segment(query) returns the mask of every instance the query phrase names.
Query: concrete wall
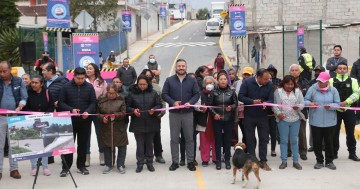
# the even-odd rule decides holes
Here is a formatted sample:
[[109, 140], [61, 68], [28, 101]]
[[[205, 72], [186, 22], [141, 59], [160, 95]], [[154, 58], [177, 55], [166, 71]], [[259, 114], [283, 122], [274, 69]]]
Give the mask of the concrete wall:
[[141, 18], [141, 38], [142, 36], [143, 40], [146, 40], [147, 34], [150, 35], [154, 33], [159, 31], [161, 28], [160, 26], [158, 30], [159, 23], [158, 16], [157, 12], [148, 10], [148, 12], [150, 16], [149, 20], [146, 20], [143, 15]]
[[[266, 47], [263, 51], [262, 62], [261, 67], [267, 68], [269, 64], [273, 64], [278, 70], [278, 75], [282, 77], [283, 68], [286, 76], [288, 73], [288, 69], [291, 64], [297, 63], [297, 49], [296, 32], [285, 32], [285, 64], [283, 67], [283, 59], [282, 32], [278, 33], [270, 33], [261, 35], [263, 36]], [[328, 28], [323, 30], [322, 55], [322, 62], [324, 66], [328, 58], [332, 56], [333, 54], [332, 50], [334, 45], [338, 44], [342, 45], [343, 51], [342, 56], [348, 59], [348, 65], [352, 65], [360, 56], [360, 25], [356, 26], [353, 26], [341, 28]], [[310, 31], [305, 31], [305, 46], [308, 52], [313, 55], [318, 65], [320, 64], [320, 30], [312, 30]], [[243, 66], [249, 66], [256, 68], [255, 60], [248, 57], [249, 53], [254, 45], [254, 39], [258, 34], [253, 34], [244, 39], [242, 43], [238, 43], [241, 45], [241, 53]]]
[[285, 25], [293, 25], [297, 23], [310, 23], [322, 19], [327, 24], [347, 23], [356, 21], [360, 21], [360, 4], [359, 0], [240, 0], [241, 3], [245, 4], [247, 12], [246, 13], [247, 27], [260, 27], [269, 26], [282, 25], [283, 21]]

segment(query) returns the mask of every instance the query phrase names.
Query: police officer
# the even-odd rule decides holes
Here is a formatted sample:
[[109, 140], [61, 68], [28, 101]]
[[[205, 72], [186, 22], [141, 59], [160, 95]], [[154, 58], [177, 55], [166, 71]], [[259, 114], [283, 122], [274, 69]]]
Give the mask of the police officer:
[[309, 54], [304, 47], [301, 47], [300, 50], [300, 56], [298, 60], [300, 66], [300, 70], [301, 72], [300, 77], [303, 78], [307, 79], [309, 82], [311, 79], [312, 71], [316, 64], [316, 62], [312, 55]]
[[[336, 73], [336, 77], [330, 78], [330, 85], [335, 87], [338, 91], [340, 96], [341, 101], [340, 106], [345, 107], [351, 106], [353, 104], [359, 99], [359, 95], [358, 90], [359, 90], [358, 83], [356, 79], [352, 78], [348, 75], [348, 67], [346, 63], [342, 62], [337, 65]], [[348, 148], [349, 154], [349, 159], [356, 161], [360, 161], [356, 154], [356, 141], [354, 135], [354, 130], [356, 121], [355, 116], [355, 110], [350, 110], [338, 109], [337, 114], [337, 123], [334, 135], [334, 156], [335, 160], [338, 156], [339, 144], [339, 137], [340, 129], [342, 121], [344, 121], [346, 133], [346, 143]]]

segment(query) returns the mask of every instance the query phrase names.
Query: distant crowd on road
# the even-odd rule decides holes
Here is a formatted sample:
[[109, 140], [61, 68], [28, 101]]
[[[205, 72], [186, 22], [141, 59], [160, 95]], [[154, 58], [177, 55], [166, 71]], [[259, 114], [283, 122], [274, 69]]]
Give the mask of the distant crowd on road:
[[[161, 134], [161, 121], [168, 108], [170, 133], [171, 159], [170, 171], [174, 171], [187, 163], [187, 168], [191, 171], [195, 171], [198, 164], [196, 159], [200, 160], [203, 167], [210, 166], [213, 161], [217, 170], [221, 170], [224, 164], [226, 169], [231, 169], [231, 149], [239, 140], [238, 126], [241, 131], [241, 141], [247, 145], [246, 152], [258, 158], [259, 166], [265, 170], [272, 170], [268, 164], [268, 143], [270, 143], [270, 156], [276, 157], [276, 143], [280, 144], [280, 169], [286, 169], [288, 157], [292, 157], [294, 169], [302, 170], [299, 159], [307, 160], [308, 152], [314, 152], [316, 159], [314, 169], [325, 167], [335, 170], [334, 160], [338, 158], [340, 129], [343, 120], [346, 133], [346, 142], [350, 160], [360, 161], [356, 154], [356, 141], [354, 134], [357, 112], [346, 107], [358, 107], [360, 71], [360, 59], [355, 62], [349, 75], [347, 60], [341, 56], [342, 48], [339, 44], [333, 47], [334, 56], [328, 59], [326, 66], [328, 73], [322, 65], [317, 65], [314, 59], [304, 48], [300, 49], [299, 63], [289, 66], [289, 74], [281, 79], [277, 77], [277, 69], [272, 65], [255, 71], [250, 67], [243, 68], [240, 78], [234, 68], [225, 69], [225, 62], [220, 52], [212, 65], [201, 66], [193, 73], [187, 73], [188, 63], [183, 58], [176, 61], [176, 73], [166, 79], [163, 86], [159, 85], [161, 69], [153, 54], [149, 56], [149, 61], [139, 75], [129, 63], [129, 59], [125, 58], [115, 77], [109, 83], [102, 78], [98, 65], [91, 63], [85, 68], [78, 67], [74, 71], [74, 78], [70, 81], [59, 72], [53, 62], [48, 62], [41, 65], [41, 76], [24, 75], [20, 78], [11, 74], [11, 66], [8, 61], [0, 61], [0, 108], [18, 111], [23, 110], [37, 112], [69, 111], [75, 115], [71, 117], [74, 137], [77, 141], [77, 158], [76, 162], [77, 172], [84, 175], [89, 175], [90, 152], [91, 125], [94, 124], [98, 145], [99, 163], [104, 166], [103, 173], [108, 174], [116, 167], [118, 172], [125, 173], [128, 139], [128, 131], [134, 133], [136, 144], [137, 173], [141, 173], [145, 164], [150, 172], [155, 172], [154, 161], [164, 164]], [[5, 143], [9, 143], [7, 131], [7, 116], [0, 115], [0, 179], [2, 178]], [[73, 154], [63, 155], [61, 177], [66, 177], [73, 163]], [[9, 150], [10, 176], [17, 179], [21, 178], [18, 168], [18, 163], [12, 159]], [[42, 158], [43, 175], [51, 175], [48, 165], [54, 159]], [[200, 158], [196, 158], [197, 144], [197, 135], [200, 135]], [[36, 158], [31, 163], [31, 175], [36, 176]], [[307, 144], [306, 131], [307, 121], [310, 127], [309, 145]], [[259, 153], [257, 157], [255, 152], [257, 145]]]

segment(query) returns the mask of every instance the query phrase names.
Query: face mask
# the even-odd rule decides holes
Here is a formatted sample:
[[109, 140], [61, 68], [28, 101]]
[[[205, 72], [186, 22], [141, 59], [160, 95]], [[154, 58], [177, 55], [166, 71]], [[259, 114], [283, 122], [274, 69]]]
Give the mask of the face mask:
[[155, 59], [149, 59], [150, 64], [151, 63], [155, 63]]
[[206, 86], [206, 90], [211, 91], [214, 89], [214, 85], [213, 84], [209, 84], [207, 85]]
[[318, 86], [319, 88], [322, 93], [324, 93], [328, 90], [329, 86], [328, 84], [328, 86], [324, 88], [320, 88], [319, 84]]

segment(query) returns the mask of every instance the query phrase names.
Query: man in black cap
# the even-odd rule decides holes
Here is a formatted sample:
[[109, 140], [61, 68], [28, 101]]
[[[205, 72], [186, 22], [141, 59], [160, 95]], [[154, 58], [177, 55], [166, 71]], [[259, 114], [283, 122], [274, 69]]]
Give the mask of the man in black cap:
[[316, 64], [316, 62], [312, 55], [309, 54], [304, 47], [301, 47], [300, 50], [300, 56], [298, 60], [300, 67], [301, 75], [300, 73], [300, 78], [304, 78], [308, 80], [309, 82], [311, 79], [311, 72], [315, 66]]

